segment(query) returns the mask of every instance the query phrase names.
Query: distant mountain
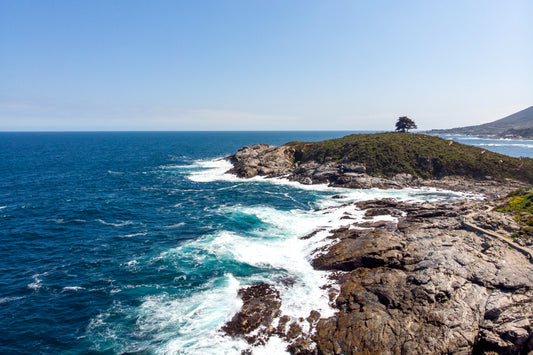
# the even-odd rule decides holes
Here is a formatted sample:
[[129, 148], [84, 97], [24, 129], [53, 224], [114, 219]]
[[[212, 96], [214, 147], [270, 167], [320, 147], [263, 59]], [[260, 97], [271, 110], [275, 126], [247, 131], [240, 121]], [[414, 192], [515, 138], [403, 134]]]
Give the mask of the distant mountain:
[[530, 107], [498, 120], [486, 124], [449, 129], [437, 129], [429, 131], [428, 133], [435, 134], [455, 134], [481, 136], [513, 137], [522, 138], [533, 138], [533, 106]]

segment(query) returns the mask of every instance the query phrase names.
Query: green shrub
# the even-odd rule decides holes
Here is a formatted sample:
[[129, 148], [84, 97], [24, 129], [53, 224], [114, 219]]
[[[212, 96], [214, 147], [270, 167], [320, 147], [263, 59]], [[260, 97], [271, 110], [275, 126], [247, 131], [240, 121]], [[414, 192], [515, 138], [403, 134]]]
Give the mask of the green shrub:
[[517, 232], [517, 236], [528, 236], [533, 237], [533, 190], [518, 189], [509, 193], [506, 197], [503, 204], [497, 207], [496, 210], [502, 212], [507, 212], [512, 214], [516, 222], [522, 225], [521, 229]]

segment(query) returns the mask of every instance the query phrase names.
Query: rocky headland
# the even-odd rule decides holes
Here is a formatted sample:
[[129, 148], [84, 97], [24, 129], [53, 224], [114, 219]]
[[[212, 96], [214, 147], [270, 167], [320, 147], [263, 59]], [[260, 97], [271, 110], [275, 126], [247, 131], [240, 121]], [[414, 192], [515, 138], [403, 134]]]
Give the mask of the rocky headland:
[[250, 178], [255, 176], [282, 177], [305, 184], [316, 184], [325, 183], [332, 186], [352, 188], [386, 188], [433, 187], [493, 195], [500, 190], [502, 183], [515, 186], [533, 183], [533, 158], [515, 158], [436, 137], [421, 134], [401, 133], [381, 133], [379, 134], [356, 134], [337, 139], [313, 143], [299, 142], [291, 142], [279, 147], [265, 144], [258, 144], [242, 148], [229, 158], [234, 166], [229, 172], [244, 178]]
[[[429, 141], [421, 137], [422, 146], [411, 145], [399, 152], [380, 141], [383, 137], [373, 135], [379, 140], [374, 150], [358, 145], [368, 156], [355, 155], [352, 149], [359, 137], [343, 138], [341, 142], [293, 143], [277, 147], [262, 144], [243, 148], [230, 158], [234, 165], [230, 172], [242, 177], [265, 176], [286, 178], [307, 184], [320, 183], [353, 188], [371, 188], [435, 187], [482, 194], [485, 198], [436, 203], [409, 203], [388, 199], [349, 203], [356, 210], [364, 211], [365, 219], [355, 221], [347, 217], [345, 226], [329, 232], [329, 246], [314, 251], [311, 264], [317, 269], [330, 271], [330, 283], [323, 287], [336, 311], [333, 317], [323, 317], [314, 310], [304, 319], [292, 319], [280, 312], [281, 298], [274, 286], [261, 283], [240, 290], [243, 307], [222, 329], [228, 336], [244, 338], [252, 346], [264, 344], [271, 336], [278, 336], [288, 343], [287, 350], [293, 354], [529, 354], [533, 349], [533, 263], [532, 244], [529, 238], [510, 238], [523, 228], [513, 215], [496, 211], [496, 207], [502, 210], [503, 197], [513, 189], [528, 187], [533, 181], [533, 166], [530, 159], [511, 158], [472, 147], [465, 148], [441, 139]], [[407, 139], [418, 140], [418, 135], [396, 133], [396, 137], [386, 136], [386, 140]], [[436, 141], [435, 156], [427, 145]], [[383, 215], [396, 217], [387, 221], [376, 218]], [[412, 150], [419, 155], [413, 159]]]

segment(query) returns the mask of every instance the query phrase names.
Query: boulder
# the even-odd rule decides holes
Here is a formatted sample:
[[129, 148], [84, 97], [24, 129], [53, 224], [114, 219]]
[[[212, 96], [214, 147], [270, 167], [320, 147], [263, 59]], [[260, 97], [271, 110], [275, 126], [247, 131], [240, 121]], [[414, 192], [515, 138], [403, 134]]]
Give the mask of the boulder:
[[[251, 344], [257, 345], [264, 341], [265, 336], [269, 336], [272, 331], [271, 326], [273, 321], [280, 313], [280, 308], [281, 304], [279, 292], [273, 287], [265, 283], [257, 283], [249, 287], [239, 290], [239, 295], [242, 299], [243, 305], [240, 311], [229, 321], [221, 328], [225, 333], [233, 337], [241, 337], [247, 340]], [[263, 337], [261, 333], [255, 334], [251, 334], [259, 328], [263, 329]]]
[[241, 148], [239, 151], [229, 158], [235, 167], [227, 171], [240, 177], [249, 178], [259, 175], [271, 177], [275, 177], [284, 175], [292, 171], [293, 161], [293, 151], [289, 146], [278, 147], [266, 144], [258, 144]]

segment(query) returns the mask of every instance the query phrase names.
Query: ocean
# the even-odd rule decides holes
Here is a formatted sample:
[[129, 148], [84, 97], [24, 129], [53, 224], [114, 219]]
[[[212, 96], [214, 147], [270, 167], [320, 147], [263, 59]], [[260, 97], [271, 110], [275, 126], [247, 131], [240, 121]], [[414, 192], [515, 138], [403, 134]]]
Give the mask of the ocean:
[[[282, 297], [282, 313], [296, 319], [308, 317], [310, 310], [318, 310], [324, 318], [334, 312], [320, 287], [329, 281], [326, 272], [313, 270], [309, 262], [314, 252], [323, 245], [327, 231], [347, 223], [341, 217], [361, 219], [363, 215], [352, 206], [342, 206], [347, 202], [386, 197], [415, 201], [441, 201], [463, 198], [462, 194], [431, 189], [379, 190], [350, 190], [317, 185], [307, 186], [281, 179], [240, 179], [224, 173], [232, 166], [224, 158], [243, 146], [258, 143], [281, 144], [291, 141], [315, 141], [343, 136], [351, 132], [114, 132], [60, 133], [0, 133], [0, 354], [239, 354], [249, 346], [245, 341], [223, 336], [219, 329], [240, 308], [239, 289], [260, 281], [275, 285]], [[458, 141], [515, 156], [533, 156], [533, 141], [509, 141], [448, 137]], [[281, 339], [273, 338], [266, 344], [253, 349], [254, 354], [283, 353], [286, 345]], [[308, 239], [299, 238], [316, 230], [322, 231]]]

